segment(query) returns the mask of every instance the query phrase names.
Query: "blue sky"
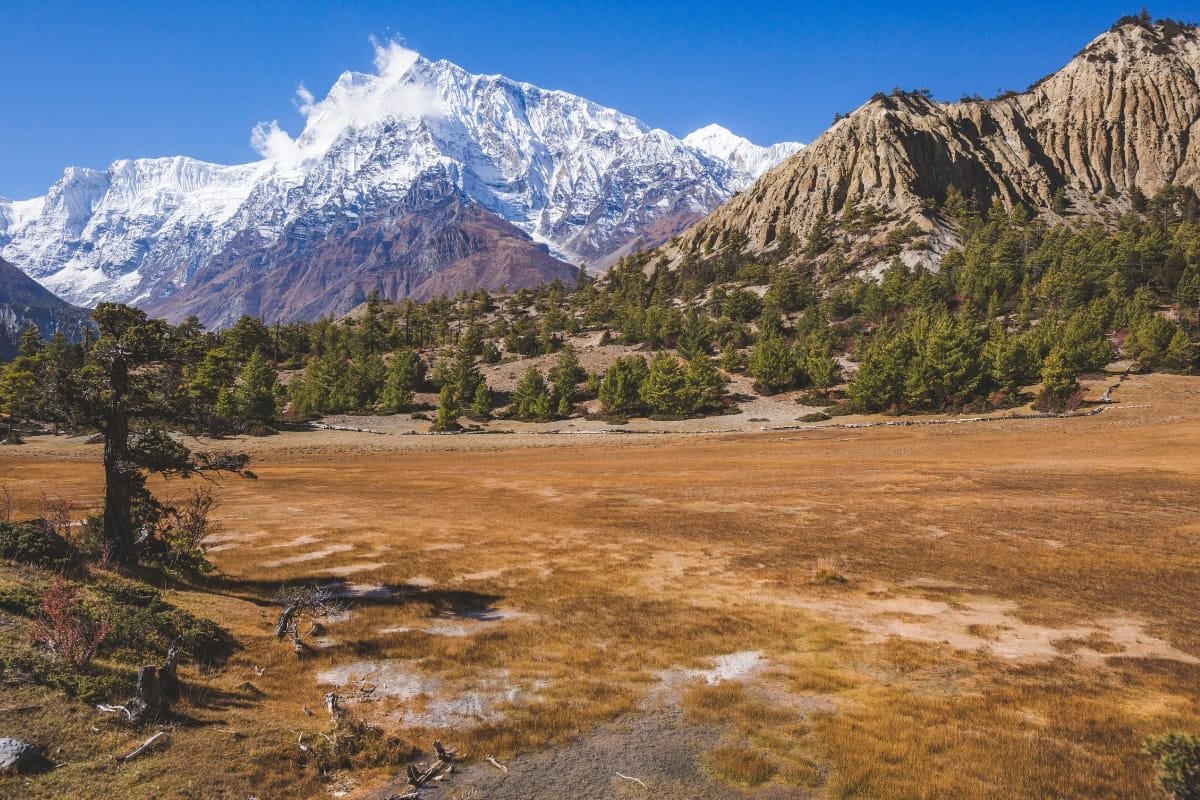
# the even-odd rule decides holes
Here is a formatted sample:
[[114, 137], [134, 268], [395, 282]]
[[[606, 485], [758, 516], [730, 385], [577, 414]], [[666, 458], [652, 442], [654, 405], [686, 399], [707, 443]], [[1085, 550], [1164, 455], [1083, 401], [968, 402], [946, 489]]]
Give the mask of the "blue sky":
[[[378, 2], [68, 2], [5, 0], [0, 15], [0, 195], [21, 198], [42, 194], [68, 164], [102, 168], [117, 158], [183, 154], [227, 164], [251, 160], [250, 131], [257, 122], [275, 119], [294, 135], [302, 125], [292, 101], [301, 82], [319, 97], [344, 69], [370, 70], [373, 52], [368, 37], [398, 38], [430, 58], [447, 58], [474, 72], [501, 73], [549, 88], [562, 88], [624, 111], [678, 135], [715, 121], [762, 144], [790, 138], [809, 142], [828, 126], [835, 112], [848, 112], [877, 90], [925, 87], [942, 99], [1025, 86], [1069, 60], [1088, 40], [1137, 6], [1115, 2], [875, 2], [817, 3], [625, 2], [551, 3], [438, 0]], [[1200, 17], [1194, 1], [1151, 5], [1154, 16]]]

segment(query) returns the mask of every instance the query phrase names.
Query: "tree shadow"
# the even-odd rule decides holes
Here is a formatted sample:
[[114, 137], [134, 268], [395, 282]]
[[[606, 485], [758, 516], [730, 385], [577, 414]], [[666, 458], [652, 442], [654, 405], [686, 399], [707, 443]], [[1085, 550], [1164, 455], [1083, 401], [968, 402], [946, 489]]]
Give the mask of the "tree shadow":
[[283, 581], [274, 581], [221, 575], [208, 578], [208, 587], [217, 593], [263, 606], [279, 606], [272, 598], [282, 588], [311, 586], [329, 588], [339, 598], [357, 606], [401, 606], [417, 603], [426, 603], [433, 607], [436, 615], [481, 618], [474, 615], [499, 613], [494, 605], [504, 598], [500, 595], [457, 589], [440, 589], [406, 583], [381, 584], [360, 587], [343, 578], [331, 578], [325, 575], [304, 576]]

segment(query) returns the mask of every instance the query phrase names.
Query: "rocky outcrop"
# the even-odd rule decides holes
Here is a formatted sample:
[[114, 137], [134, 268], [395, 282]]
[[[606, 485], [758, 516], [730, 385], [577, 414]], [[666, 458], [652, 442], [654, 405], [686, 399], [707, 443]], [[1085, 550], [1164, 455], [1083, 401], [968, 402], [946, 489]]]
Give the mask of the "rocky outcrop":
[[840, 233], [852, 253], [878, 253], [877, 245], [889, 231], [915, 223], [922, 231], [911, 246], [910, 259], [932, 262], [953, 238], [953, 229], [937, 210], [952, 185], [983, 209], [998, 202], [1008, 209], [1019, 202], [1050, 215], [1058, 192], [1074, 215], [1108, 220], [1127, 208], [1133, 187], [1150, 196], [1166, 183], [1200, 186], [1200, 41], [1196, 29], [1165, 21], [1126, 20], [1093, 41], [1061, 70], [1024, 91], [995, 99], [940, 103], [921, 93], [877, 95], [672, 243], [668, 253], [701, 255], [733, 240], [750, 252], [770, 250], [786, 230], [803, 240], [818, 226], [842, 222], [848, 208], [874, 207], [881, 217], [879, 225], [856, 231], [843, 225]]
[[39, 771], [45, 768], [47, 762], [42, 748], [28, 742], [12, 738], [0, 738], [0, 774], [22, 774]]

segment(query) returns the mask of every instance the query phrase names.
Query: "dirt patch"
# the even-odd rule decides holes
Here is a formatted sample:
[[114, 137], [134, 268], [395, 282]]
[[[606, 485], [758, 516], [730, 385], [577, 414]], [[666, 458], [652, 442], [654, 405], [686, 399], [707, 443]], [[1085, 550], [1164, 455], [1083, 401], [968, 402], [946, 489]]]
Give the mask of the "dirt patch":
[[[565, 746], [517, 757], [505, 762], [506, 774], [486, 763], [470, 763], [448, 781], [449, 785], [434, 787], [427, 793], [430, 798], [468, 797], [473, 789], [478, 797], [499, 800], [612, 800], [616, 798], [655, 798], [659, 800], [720, 800], [806, 798], [814, 795], [795, 788], [769, 787], [752, 792], [717, 784], [704, 770], [700, 756], [719, 742], [720, 734], [716, 729], [687, 723], [679, 710], [659, 709], [597, 728]], [[399, 782], [369, 796], [371, 800], [381, 800], [404, 787]], [[618, 772], [641, 781], [645, 786], [618, 776]]]

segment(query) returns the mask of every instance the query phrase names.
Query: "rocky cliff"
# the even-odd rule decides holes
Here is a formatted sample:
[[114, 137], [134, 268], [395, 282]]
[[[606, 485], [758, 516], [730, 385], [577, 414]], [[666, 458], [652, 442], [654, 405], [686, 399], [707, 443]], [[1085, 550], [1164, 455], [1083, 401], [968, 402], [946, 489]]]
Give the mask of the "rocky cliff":
[[1168, 21], [1126, 19], [1090, 43], [1060, 71], [1037, 82], [1026, 91], [992, 99], [941, 103], [922, 93], [877, 95], [672, 243], [668, 254], [702, 256], [730, 242], [750, 253], [775, 249], [786, 231], [802, 241], [820, 227], [862, 262], [888, 260], [881, 243], [903, 241], [906, 261], [932, 265], [955, 237], [954, 227], [938, 209], [952, 186], [982, 210], [997, 202], [1007, 209], [1020, 202], [1050, 216], [1111, 219], [1128, 208], [1134, 188], [1149, 196], [1167, 183], [1200, 187], [1200, 39], [1195, 28]]

